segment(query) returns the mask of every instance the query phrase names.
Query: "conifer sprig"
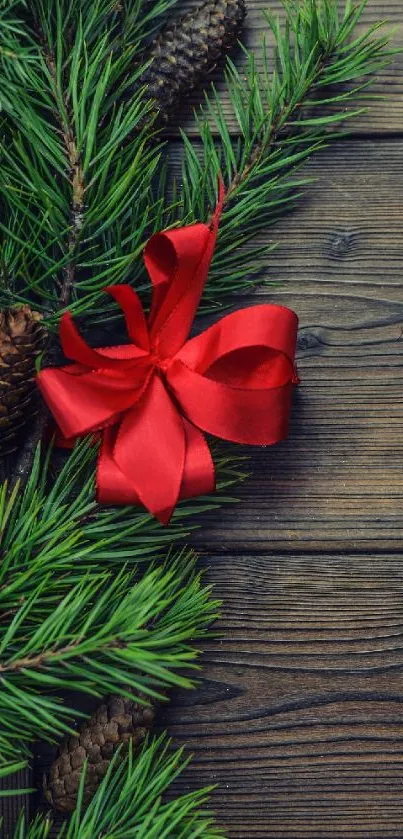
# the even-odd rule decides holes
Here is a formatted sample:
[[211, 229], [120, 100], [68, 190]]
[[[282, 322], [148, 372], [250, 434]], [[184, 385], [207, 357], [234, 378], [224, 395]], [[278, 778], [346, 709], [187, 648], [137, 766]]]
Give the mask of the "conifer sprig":
[[6, 482], [0, 489], [0, 548], [2, 559], [0, 566], [0, 586], [12, 579], [16, 600], [49, 574], [58, 572], [63, 581], [70, 583], [69, 572], [75, 580], [77, 572], [83, 574], [101, 566], [109, 569], [120, 568], [123, 563], [134, 564], [147, 562], [158, 557], [166, 547], [187, 536], [198, 525], [192, 517], [236, 500], [228, 493], [229, 488], [245, 476], [241, 467], [243, 458], [216, 450], [214, 457], [217, 475], [217, 492], [209, 496], [183, 501], [178, 504], [169, 528], [164, 528], [149, 514], [140, 507], [103, 507], [97, 504], [95, 496], [95, 480], [97, 448], [85, 441], [78, 444], [56, 475], [50, 462], [51, 448], [45, 449], [43, 461], [38, 447], [26, 489], [22, 493], [18, 484], [14, 486], [10, 493]]
[[218, 605], [194, 569], [195, 559], [190, 552], [170, 553], [161, 564], [151, 563], [191, 529], [188, 519], [192, 512], [207, 510], [229, 500], [223, 488], [241, 477], [237, 462], [226, 456], [216, 459], [219, 481], [218, 495], [181, 504], [176, 511], [173, 524], [167, 530], [138, 508], [100, 508], [93, 497], [96, 448], [85, 442], [78, 445], [56, 475], [52, 474], [49, 449], [42, 459], [38, 449], [30, 476], [23, 493], [16, 484], [10, 494], [6, 483], [0, 490], [0, 667], [0, 768], [29, 755], [29, 743], [38, 738], [54, 740], [68, 730], [77, 712], [59, 700], [65, 689], [100, 696], [129, 689], [154, 696], [170, 685], [190, 686], [191, 680], [183, 674], [184, 668], [194, 669], [197, 655], [190, 642], [203, 636], [209, 623], [214, 619]]
[[[0, 194], [6, 211], [1, 226], [3, 241], [1, 302], [31, 300], [48, 318], [48, 326], [68, 306], [74, 311], [84, 311], [93, 305], [103, 286], [132, 277], [133, 268], [148, 232], [158, 224], [160, 208], [151, 195], [151, 184], [159, 163], [158, 146], [149, 147], [152, 125], [146, 118], [150, 108], [143, 90], [124, 103], [123, 95], [128, 85], [134, 85], [144, 67], [135, 60], [153, 21], [171, 3], [161, 0], [155, 5], [129, 2], [120, 4], [107, 0], [79, 3], [68, 0], [34, 0], [27, 9], [22, 2], [16, 5], [26, 28], [21, 36], [21, 50], [29, 51], [30, 60], [22, 65], [18, 57], [9, 60], [0, 78], [1, 84], [0, 104], [6, 117], [0, 142]], [[8, 49], [8, 28], [0, 35], [0, 47]]]
[[66, 691], [73, 690], [99, 697], [111, 693], [140, 693], [162, 699], [161, 690], [173, 685], [190, 687], [193, 681], [183, 672], [195, 669], [197, 653], [190, 642], [204, 635], [208, 625], [216, 616], [218, 604], [210, 597], [210, 589], [202, 584], [189, 555], [183, 555], [161, 566], [148, 569], [140, 578], [134, 569], [118, 572], [94, 572], [85, 574], [60, 597], [60, 580], [49, 576], [16, 608], [9, 604], [6, 589], [1, 593], [2, 627], [0, 650], [0, 713], [2, 721], [0, 736], [1, 766], [5, 769], [21, 758], [29, 758], [29, 744], [38, 739], [53, 741], [71, 729], [77, 712], [59, 697]]
[[196, 576], [189, 557], [184, 556], [166, 565], [149, 570], [138, 580], [133, 572], [88, 574], [67, 592], [42, 621], [38, 619], [38, 602], [43, 592], [43, 587], [25, 601], [15, 612], [2, 636], [0, 648], [0, 705], [2, 722], [0, 744], [3, 759], [15, 759], [27, 753], [28, 743], [35, 739], [52, 740], [69, 730], [77, 712], [57, 698], [56, 692], [75, 690], [99, 697], [115, 692], [138, 692], [162, 699], [161, 690], [173, 685], [191, 687], [191, 680], [183, 674], [183, 669], [194, 669], [196, 652], [187, 641], [202, 636], [216, 613], [218, 603], [211, 600], [209, 589], [201, 586], [200, 578]]
[[[76, 809], [68, 825], [63, 824], [56, 833], [57, 839], [99, 839], [106, 836], [112, 836], [116, 839], [161, 839], [165, 837], [172, 839], [223, 839], [223, 833], [215, 825], [212, 815], [205, 808], [211, 788], [202, 789], [167, 800], [166, 794], [170, 786], [185, 769], [189, 761], [184, 756], [183, 749], [172, 751], [168, 739], [162, 737], [146, 741], [139, 755], [134, 756], [131, 749], [123, 761], [118, 753], [113, 760], [92, 801], [84, 811], [81, 802], [85, 779], [85, 768], [82, 776], [81, 793]], [[52, 816], [43, 814], [37, 817], [27, 826], [22, 814], [12, 839], [46, 839], [49, 835], [52, 823]]]
[[[6, 26], [0, 37], [5, 56], [12, 42], [15, 54], [29, 52], [29, 60], [12, 59], [0, 61], [0, 102], [6, 117], [0, 142], [0, 198], [3, 203], [0, 304], [28, 300], [45, 313], [48, 325], [54, 327], [67, 304], [76, 314], [91, 314], [92, 322], [116, 317], [118, 309], [101, 294], [106, 284], [132, 282], [144, 293], [149, 289], [140, 254], [149, 235], [166, 225], [207, 218], [215, 200], [218, 170], [222, 171], [229, 192], [204, 303], [209, 308], [227, 300], [230, 294], [253, 285], [262, 257], [268, 254], [268, 246], [247, 247], [251, 238], [285, 214], [309, 181], [296, 172], [308, 157], [340, 135], [340, 124], [359, 113], [369, 79], [391, 59], [387, 36], [378, 33], [381, 21], [359, 37], [353, 34], [366, 5], [334, 0], [284, 1], [286, 21], [282, 26], [269, 12], [266, 16], [267, 33], [263, 47], [263, 72], [258, 71], [254, 54], [245, 49], [245, 66], [240, 72], [228, 59], [226, 84], [240, 136], [232, 136], [218, 94], [213, 88], [198, 119], [202, 155], [184, 135], [183, 181], [167, 209], [163, 196], [166, 173], [161, 160], [161, 145], [148, 145], [154, 129], [146, 90], [141, 90], [132, 98], [125, 96], [144, 70], [140, 55], [145, 36], [169, 1], [161, 0], [157, 5], [135, 2], [117, 4], [111, 0], [34, 0], [26, 10], [22, 2], [14, 4], [9, 14], [21, 24], [10, 35]], [[271, 71], [267, 35], [274, 41], [274, 67]], [[238, 250], [244, 248], [240, 267]]]
[[[183, 199], [183, 215], [187, 220], [205, 219], [215, 204], [218, 174], [222, 174], [227, 188], [226, 205], [221, 221], [218, 240], [205, 297], [206, 306], [218, 304], [228, 295], [253, 284], [263, 256], [267, 256], [272, 246], [247, 248], [250, 240], [277, 220], [293, 206], [311, 181], [298, 173], [306, 159], [339, 137], [342, 124], [363, 112], [372, 77], [386, 65], [394, 52], [389, 46], [389, 34], [379, 33], [386, 21], [379, 21], [362, 34], [354, 37], [354, 31], [362, 16], [367, 0], [356, 5], [349, 0], [344, 5], [336, 0], [283, 0], [285, 19], [282, 23], [267, 11], [264, 16], [267, 28], [262, 45], [262, 70], [258, 70], [255, 53], [244, 48], [244, 66], [239, 70], [229, 58], [225, 78], [225, 88], [236, 127], [235, 131], [229, 130], [227, 113], [223, 111], [221, 95], [213, 88], [196, 118], [202, 148], [183, 134], [183, 158], [181, 192]], [[274, 56], [271, 61], [269, 44], [273, 44]], [[239, 250], [243, 249], [241, 262]]]

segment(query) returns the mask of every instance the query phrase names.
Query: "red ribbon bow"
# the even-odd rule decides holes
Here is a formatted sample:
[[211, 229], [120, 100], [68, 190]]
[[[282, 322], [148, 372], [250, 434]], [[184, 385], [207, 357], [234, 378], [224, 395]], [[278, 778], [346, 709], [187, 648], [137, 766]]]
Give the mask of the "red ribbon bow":
[[214, 467], [203, 431], [224, 439], [247, 444], [274, 444], [287, 435], [292, 385], [296, 380], [293, 364], [298, 320], [296, 314], [282, 306], [260, 305], [229, 314], [197, 337], [187, 340], [206, 280], [214, 249], [224, 193], [221, 185], [218, 205], [211, 226], [197, 224], [156, 234], [147, 243], [144, 259], [153, 287], [151, 313], [146, 320], [139, 298], [129, 285], [117, 285], [106, 289], [123, 308], [131, 344], [94, 350], [81, 338], [68, 312], [61, 320], [60, 335], [63, 352], [76, 363], [64, 367], [44, 369], [38, 376], [39, 387], [64, 436], [71, 439], [102, 429], [102, 441], [97, 474], [98, 499], [101, 503], [124, 504], [142, 504], [164, 524], [168, 522], [179, 499], [208, 493], [215, 488]]

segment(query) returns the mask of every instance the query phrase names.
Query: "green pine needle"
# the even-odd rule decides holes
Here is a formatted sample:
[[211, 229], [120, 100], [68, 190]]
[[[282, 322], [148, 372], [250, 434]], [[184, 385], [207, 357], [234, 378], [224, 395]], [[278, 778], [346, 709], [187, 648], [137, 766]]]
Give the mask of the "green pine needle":
[[138, 279], [138, 258], [147, 236], [160, 225], [161, 200], [155, 201], [150, 190], [159, 164], [159, 147], [148, 143], [154, 132], [148, 114], [151, 109], [143, 90], [127, 99], [125, 90], [133, 86], [145, 67], [139, 59], [143, 46], [159, 19], [176, 0], [160, 0], [155, 4], [133, 0], [117, 3], [113, 0], [51, 0], [36, 0], [27, 7], [22, 1], [2, 10], [5, 25], [0, 30], [0, 107], [4, 116], [0, 129], [0, 196], [5, 210], [1, 219], [0, 305], [28, 301], [45, 314], [51, 328], [67, 306], [77, 313], [93, 310], [103, 288], [110, 284]]
[[2, 616], [0, 656], [0, 755], [3, 770], [13, 771], [16, 760], [29, 756], [29, 743], [38, 739], [54, 742], [71, 729], [78, 712], [59, 699], [65, 692], [74, 690], [97, 697], [118, 692], [129, 695], [134, 692], [163, 700], [163, 691], [170, 686], [192, 687], [192, 679], [185, 673], [196, 669], [197, 650], [191, 645], [195, 640], [204, 636], [209, 624], [216, 618], [219, 603], [211, 598], [211, 588], [203, 585], [190, 556], [182, 554], [159, 567], [151, 567], [140, 577], [134, 568], [119, 573], [96, 571], [75, 575], [78, 580], [75, 585], [71, 575], [69, 583], [49, 568], [48, 576], [36, 581], [32, 594], [13, 607], [17, 587], [5, 585], [0, 597]]
[[[165, 529], [140, 508], [101, 508], [94, 498], [94, 477], [97, 448], [84, 441], [77, 446], [57, 474], [52, 474], [51, 448], [42, 460], [38, 449], [26, 490], [19, 492], [18, 483], [10, 493], [6, 483], [0, 489], [0, 669], [0, 768], [28, 756], [30, 744], [35, 739], [55, 740], [70, 729], [78, 713], [59, 699], [64, 691], [75, 691], [101, 697], [112, 692], [135, 691], [157, 698], [168, 686], [192, 687], [192, 678], [186, 672], [195, 670], [197, 654], [192, 642], [204, 636], [219, 607], [195, 570], [195, 559], [189, 552], [169, 553], [161, 565], [152, 562], [189, 531], [188, 517], [195, 511], [202, 512], [230, 500], [220, 489], [211, 497], [182, 503], [176, 511], [173, 524]], [[236, 459], [224, 454], [216, 463], [221, 490], [242, 477]]]
[[[0, 36], [0, 103], [4, 117], [0, 130], [0, 197], [3, 206], [0, 227], [0, 307], [16, 301], [33, 303], [45, 315], [48, 326], [53, 330], [66, 307], [101, 323], [119, 316], [118, 307], [103, 294], [103, 288], [112, 283], [131, 282], [147, 298], [150, 286], [140, 257], [147, 237], [165, 226], [207, 218], [215, 203], [218, 171], [222, 171], [229, 194], [203, 305], [207, 310], [229, 302], [235, 293], [252, 287], [272, 247], [251, 245], [250, 240], [289, 211], [310, 181], [298, 172], [309, 156], [337, 138], [346, 121], [362, 111], [369, 81], [391, 58], [387, 36], [379, 32], [381, 21], [361, 35], [354, 34], [366, 4], [337, 0], [284, 0], [285, 23], [266, 12], [262, 72], [257, 69], [254, 54], [244, 48], [244, 66], [239, 70], [227, 60], [226, 86], [239, 134], [230, 133], [219, 95], [213, 87], [197, 119], [202, 153], [184, 136], [182, 186], [174, 188], [167, 207], [165, 152], [154, 136], [146, 90], [128, 98], [125, 94], [144, 70], [142, 51], [145, 41], [173, 0], [148, 3], [144, 0], [36, 0], [28, 4], [2, 1]], [[267, 35], [274, 44], [274, 60], [269, 59]]]
[[187, 221], [207, 218], [215, 205], [218, 175], [222, 173], [227, 189], [226, 204], [220, 226], [218, 241], [204, 299], [205, 308], [219, 306], [237, 291], [250, 288], [273, 246], [250, 247], [250, 241], [293, 208], [311, 180], [299, 174], [300, 167], [315, 153], [341, 136], [340, 131], [346, 122], [364, 111], [368, 85], [374, 75], [386, 66], [394, 52], [388, 46], [388, 36], [378, 33], [384, 22], [378, 22], [356, 38], [353, 34], [366, 5], [366, 0], [357, 5], [330, 0], [302, 0], [298, 2], [283, 1], [286, 21], [282, 23], [267, 11], [265, 18], [270, 38], [274, 43], [274, 59], [270, 60], [266, 32], [262, 44], [262, 72], [257, 71], [255, 54], [244, 48], [244, 65], [239, 71], [229, 58], [225, 77], [225, 87], [237, 128], [230, 133], [219, 93], [213, 87], [196, 118], [200, 141], [195, 143], [183, 134], [183, 161], [181, 187], [183, 218]]
[[[205, 809], [212, 787], [167, 799], [166, 794], [172, 784], [188, 765], [189, 760], [184, 758], [183, 748], [172, 752], [170, 741], [163, 736], [158, 739], [151, 739], [145, 742], [139, 755], [134, 755], [131, 747], [123, 760], [118, 751], [88, 807], [84, 810], [82, 802], [85, 779], [85, 766], [82, 776], [77, 806], [68, 825], [63, 824], [56, 833], [57, 839], [100, 839], [107, 836], [116, 839], [224, 839], [223, 833], [216, 827], [211, 813]], [[12, 839], [45, 839], [49, 834], [52, 822], [51, 817], [41, 814], [27, 825], [22, 814]]]

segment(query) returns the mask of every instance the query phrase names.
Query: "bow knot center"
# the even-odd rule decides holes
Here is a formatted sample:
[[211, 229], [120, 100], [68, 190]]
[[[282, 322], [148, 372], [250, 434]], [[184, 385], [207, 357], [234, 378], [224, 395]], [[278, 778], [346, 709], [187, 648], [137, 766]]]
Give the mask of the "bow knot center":
[[152, 365], [163, 373], [167, 372], [168, 369], [171, 363], [171, 358], [163, 358], [159, 355], [157, 351], [153, 350], [150, 354], [150, 358]]

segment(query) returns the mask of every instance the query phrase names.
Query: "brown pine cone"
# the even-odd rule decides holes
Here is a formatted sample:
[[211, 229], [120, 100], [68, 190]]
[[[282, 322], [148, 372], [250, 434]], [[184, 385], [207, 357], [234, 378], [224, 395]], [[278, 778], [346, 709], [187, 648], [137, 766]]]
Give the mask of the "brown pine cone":
[[120, 745], [132, 742], [135, 748], [140, 745], [153, 725], [155, 716], [155, 708], [150, 705], [142, 705], [134, 700], [119, 696], [111, 696], [105, 703], [100, 705], [88, 720], [79, 730], [76, 736], [70, 736], [61, 744], [57, 756], [50, 769], [49, 777], [44, 779], [44, 794], [48, 803], [61, 812], [71, 812], [75, 809], [83, 764], [88, 761], [83, 802], [85, 807], [90, 802], [101, 780], [107, 772], [111, 759]]
[[151, 64], [141, 76], [136, 86], [147, 85], [147, 94], [155, 103], [158, 119], [162, 123], [166, 123], [181, 103], [195, 88], [204, 86], [209, 75], [217, 63], [236, 43], [239, 37], [246, 12], [244, 0], [208, 0], [203, 4], [190, 11], [184, 16], [168, 23], [151, 45], [144, 57], [145, 62], [151, 60]]
[[35, 359], [44, 348], [46, 343], [46, 331], [41, 324], [41, 316], [27, 305], [0, 311], [0, 455], [9, 454], [18, 447], [24, 427], [36, 411], [39, 398], [34, 380], [35, 368]]

